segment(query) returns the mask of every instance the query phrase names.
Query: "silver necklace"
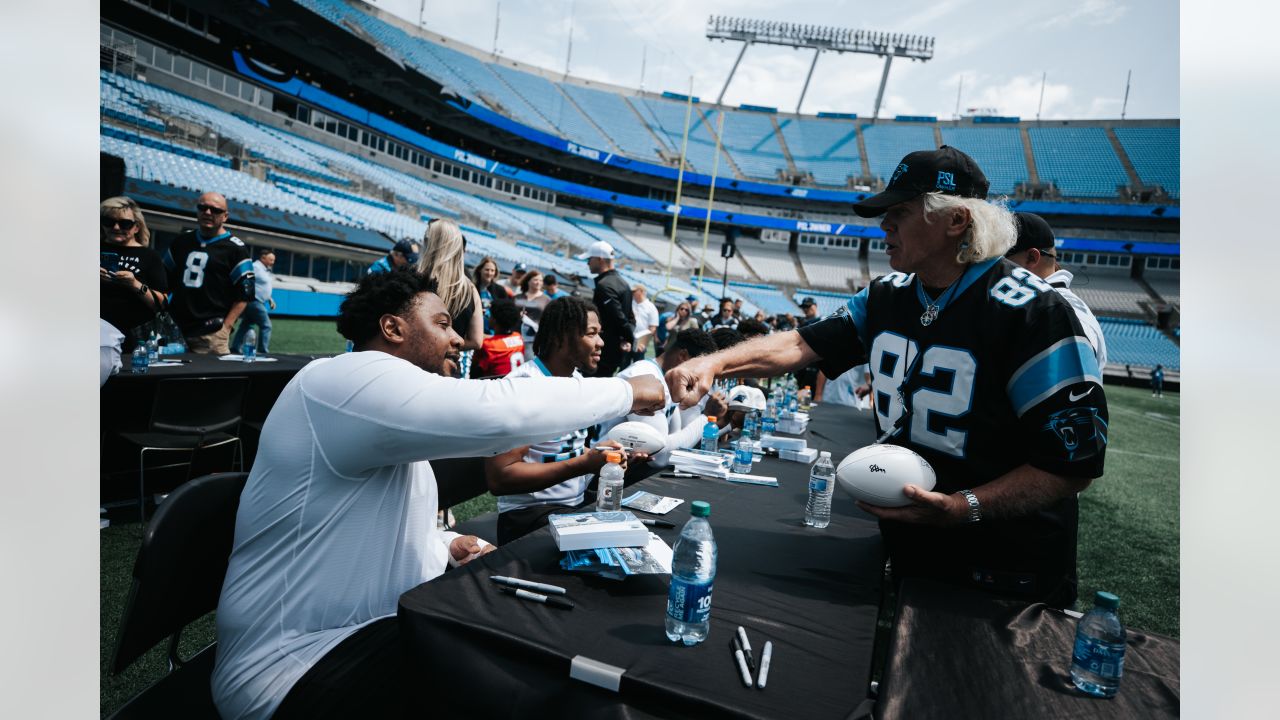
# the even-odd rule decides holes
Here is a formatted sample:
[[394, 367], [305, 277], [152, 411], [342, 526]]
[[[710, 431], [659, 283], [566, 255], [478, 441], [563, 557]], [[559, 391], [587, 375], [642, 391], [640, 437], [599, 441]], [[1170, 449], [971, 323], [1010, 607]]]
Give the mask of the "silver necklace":
[[[941, 307], [947, 300], [959, 282], [964, 276], [963, 271], [960, 276], [943, 291], [936, 300], [931, 300], [927, 303], [926, 308], [920, 318], [920, 323], [926, 327], [936, 320], [939, 314]], [[923, 291], [923, 282], [920, 287]], [[927, 299], [927, 292], [925, 296]]]

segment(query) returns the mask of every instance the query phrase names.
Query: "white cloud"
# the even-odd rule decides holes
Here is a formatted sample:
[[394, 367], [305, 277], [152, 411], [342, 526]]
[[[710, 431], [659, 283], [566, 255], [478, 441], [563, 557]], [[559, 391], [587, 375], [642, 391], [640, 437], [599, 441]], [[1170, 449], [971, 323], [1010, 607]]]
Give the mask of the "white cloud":
[[[1034, 118], [1040, 101], [1041, 77], [1033, 75], [1019, 75], [996, 85], [985, 82], [975, 85], [971, 92], [967, 88], [962, 97], [961, 112], [971, 107], [994, 108], [999, 114]], [[1063, 83], [1045, 82], [1042, 118], [1063, 116], [1060, 111], [1066, 111], [1073, 98], [1072, 87]]]
[[[1070, 25], [1080, 20], [1094, 26], [1111, 24], [1119, 20], [1127, 13], [1129, 8], [1116, 0], [1083, 0], [1063, 13], [1051, 16], [1035, 26], [1041, 28]], [[1171, 7], [1170, 12], [1176, 12], [1176, 7]]]

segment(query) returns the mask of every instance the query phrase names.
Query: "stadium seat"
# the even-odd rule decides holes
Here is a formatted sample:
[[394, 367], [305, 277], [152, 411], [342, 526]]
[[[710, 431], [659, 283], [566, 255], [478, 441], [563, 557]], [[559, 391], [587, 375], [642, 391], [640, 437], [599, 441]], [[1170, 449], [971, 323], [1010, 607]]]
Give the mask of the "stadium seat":
[[244, 376], [175, 378], [158, 381], [147, 431], [119, 433], [123, 439], [139, 448], [139, 518], [144, 522], [146, 518], [146, 460], [148, 453], [179, 453], [191, 460], [197, 451], [204, 452], [221, 446], [235, 445], [235, 464], [242, 465], [240, 440], [237, 435], [226, 432], [239, 426], [248, 379]]
[[217, 643], [212, 643], [184, 661], [178, 654], [178, 643], [183, 629], [216, 608], [231, 552], [236, 515], [248, 473], [225, 473], [200, 477], [175, 490], [147, 525], [134, 567], [132, 584], [122, 617], [110, 668], [112, 675], [117, 675], [162, 640], [168, 639], [169, 673], [139, 693], [110, 717], [114, 720], [169, 717], [195, 720], [220, 718], [213, 703], [210, 684]]

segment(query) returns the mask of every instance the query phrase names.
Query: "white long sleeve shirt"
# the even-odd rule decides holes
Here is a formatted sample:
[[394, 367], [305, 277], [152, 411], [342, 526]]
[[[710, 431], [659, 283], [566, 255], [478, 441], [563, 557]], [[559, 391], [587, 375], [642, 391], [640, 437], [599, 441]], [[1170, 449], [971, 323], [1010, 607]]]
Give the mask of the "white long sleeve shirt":
[[1069, 289], [1074, 275], [1066, 270], [1058, 270], [1045, 279], [1056, 291], [1060, 295], [1072, 306], [1090, 344], [1094, 349], [1100, 373], [1104, 368], [1107, 360], [1105, 341], [1100, 325], [1091, 310], [1082, 299]]
[[664, 378], [664, 373], [653, 359], [645, 359], [636, 362], [619, 372], [616, 377], [627, 378], [650, 375], [662, 382], [665, 398], [664, 413], [649, 416], [636, 414], [629, 414], [601, 424], [599, 437], [603, 439], [614, 426], [626, 421], [636, 421], [646, 423], [667, 436], [667, 442], [664, 450], [654, 455], [651, 462], [657, 467], [667, 467], [671, 449], [695, 447], [700, 441], [703, 428], [706, 423], [705, 417], [693, 418], [691, 422], [687, 422], [677, 403], [673, 402]]
[[322, 656], [362, 626], [395, 613], [400, 594], [443, 573], [449, 560], [448, 546], [457, 534], [436, 531], [437, 487], [429, 460], [494, 454], [625, 414], [632, 405], [632, 387], [620, 379], [540, 378], [483, 381], [447, 378], [422, 370], [408, 362], [381, 352], [357, 352], [314, 361], [302, 369], [284, 389], [264, 424], [259, 452], [241, 499], [230, 561], [217, 612], [218, 648], [212, 682], [213, 696], [223, 720], [269, 717], [295, 683]]

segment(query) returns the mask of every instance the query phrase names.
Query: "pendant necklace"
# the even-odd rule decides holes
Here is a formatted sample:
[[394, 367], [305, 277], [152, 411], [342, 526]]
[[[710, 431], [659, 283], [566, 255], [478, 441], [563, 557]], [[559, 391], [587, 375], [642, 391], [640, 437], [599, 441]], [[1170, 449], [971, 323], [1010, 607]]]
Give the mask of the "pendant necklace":
[[[928, 300], [925, 311], [920, 317], [920, 321], [921, 325], [926, 327], [936, 320], [938, 316], [942, 306], [946, 304], [960, 280], [964, 277], [963, 271], [960, 276], [954, 281], [938, 296], [937, 300]], [[921, 281], [921, 290], [925, 298], [928, 298], [928, 294], [923, 291], [923, 284]]]

